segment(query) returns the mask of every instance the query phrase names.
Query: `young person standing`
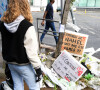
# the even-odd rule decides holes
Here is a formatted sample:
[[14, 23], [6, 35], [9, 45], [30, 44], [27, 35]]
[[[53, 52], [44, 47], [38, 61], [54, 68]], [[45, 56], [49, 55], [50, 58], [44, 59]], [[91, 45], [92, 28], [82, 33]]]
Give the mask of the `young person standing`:
[[25, 80], [25, 81], [29, 88], [29, 90], [40, 90], [38, 81], [40, 81], [42, 74], [41, 68], [41, 64], [40, 60], [38, 56], [38, 46], [37, 37], [34, 26], [32, 24], [33, 20], [32, 15], [30, 11], [30, 7], [28, 1], [29, 0], [9, 0], [9, 2], [7, 10], [2, 18], [1, 17], [2, 22], [0, 26], [1, 35], [2, 41], [2, 52], [3, 58], [5, 62], [6, 63], [7, 63], [10, 69], [14, 85], [14, 90], [24, 90], [23, 80]]

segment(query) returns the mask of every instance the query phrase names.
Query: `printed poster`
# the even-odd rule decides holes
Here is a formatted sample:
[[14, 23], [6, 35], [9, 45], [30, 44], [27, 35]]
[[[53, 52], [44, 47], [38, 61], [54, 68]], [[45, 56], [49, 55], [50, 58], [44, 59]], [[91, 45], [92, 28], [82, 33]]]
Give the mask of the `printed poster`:
[[0, 19], [2, 17], [7, 8], [7, 0], [0, 0]]

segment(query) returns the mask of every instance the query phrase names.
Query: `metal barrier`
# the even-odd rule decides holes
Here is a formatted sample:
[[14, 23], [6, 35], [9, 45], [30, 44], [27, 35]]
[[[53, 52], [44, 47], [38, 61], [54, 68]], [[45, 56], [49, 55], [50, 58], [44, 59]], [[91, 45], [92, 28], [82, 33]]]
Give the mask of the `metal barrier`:
[[55, 31], [57, 32], [53, 31], [47, 30], [39, 28], [39, 26], [38, 21], [41, 20], [49, 21], [59, 23], [59, 21], [57, 21], [49, 19], [45, 19], [37, 18], [37, 25], [38, 37], [40, 43], [39, 34], [39, 33], [43, 33], [42, 31], [44, 31], [44, 30], [48, 32], [57, 33], [58, 35], [48, 34], [50, 33], [45, 33], [46, 34], [52, 36], [57, 36], [58, 38], [59, 34], [59, 32]]
[[[57, 35], [50, 34], [48, 33], [44, 33], [47, 35], [53, 36], [57, 36], [58, 37], [59, 36], [59, 32], [56, 31], [56, 32], [49, 30], [47, 30], [39, 28], [39, 20], [43, 20], [48, 21], [59, 23], [59, 21], [49, 20], [51, 19], [45, 19], [37, 18], [37, 24], [38, 38], [40, 50], [40, 52], [41, 52], [45, 53], [43, 52], [47, 53], [50, 51], [55, 51], [56, 50], [56, 46], [50, 45], [46, 43], [42, 44], [41, 45], [40, 40], [39, 33], [43, 33], [44, 30], [48, 32], [57, 33]], [[42, 49], [46, 49], [43, 51], [42, 50]]]

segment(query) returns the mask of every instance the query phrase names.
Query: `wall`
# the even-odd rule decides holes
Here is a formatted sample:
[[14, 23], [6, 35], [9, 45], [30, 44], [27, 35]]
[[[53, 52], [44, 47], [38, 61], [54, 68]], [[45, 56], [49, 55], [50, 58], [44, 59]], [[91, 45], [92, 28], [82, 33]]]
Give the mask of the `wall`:
[[75, 0], [77, 1], [73, 4], [79, 7], [100, 7], [100, 0]]
[[[36, 9], [39, 10], [42, 8], [43, 9], [44, 7], [44, 11], [46, 6], [49, 2], [49, 0], [30, 0], [31, 10], [36, 11]], [[55, 0], [55, 3], [53, 5], [54, 11], [56, 11], [57, 7], [60, 7], [60, 4], [61, 0]]]

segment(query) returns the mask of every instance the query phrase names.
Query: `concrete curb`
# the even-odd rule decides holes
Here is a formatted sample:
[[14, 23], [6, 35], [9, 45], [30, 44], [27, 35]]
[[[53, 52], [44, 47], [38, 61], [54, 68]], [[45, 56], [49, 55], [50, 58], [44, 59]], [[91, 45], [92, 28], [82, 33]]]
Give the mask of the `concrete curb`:
[[77, 7], [76, 10], [79, 11], [85, 11], [83, 10], [92, 11], [100, 11], [100, 8], [88, 7]]

